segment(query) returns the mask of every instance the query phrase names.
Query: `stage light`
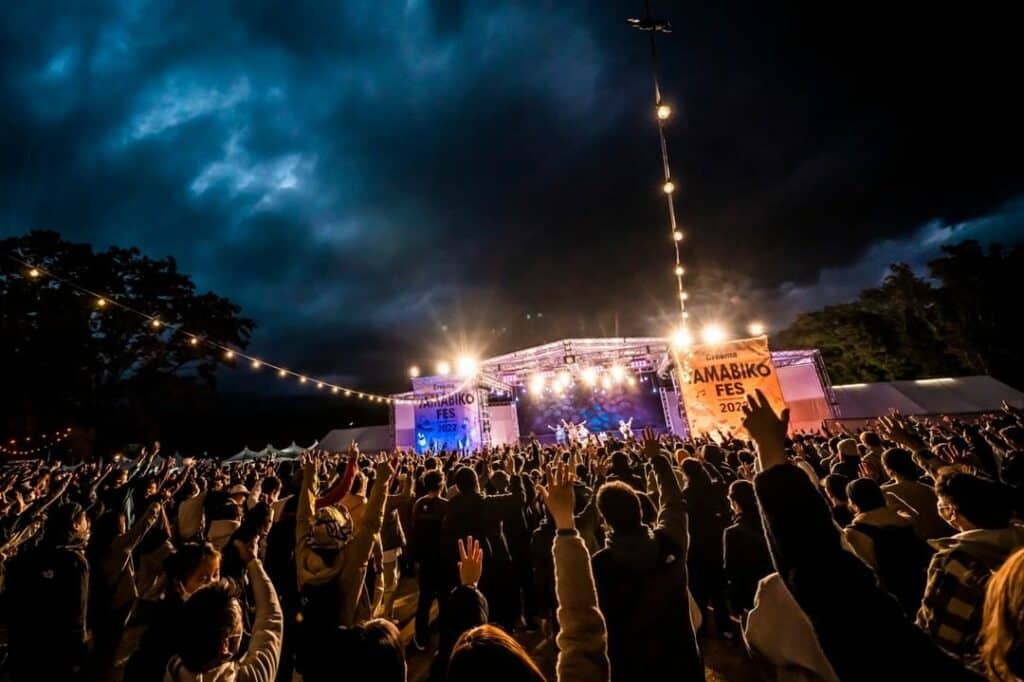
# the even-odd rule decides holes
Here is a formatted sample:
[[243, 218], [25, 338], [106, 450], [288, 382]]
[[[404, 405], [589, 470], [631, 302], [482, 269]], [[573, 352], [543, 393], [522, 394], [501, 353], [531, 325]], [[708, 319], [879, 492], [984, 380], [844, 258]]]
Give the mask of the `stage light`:
[[677, 349], [686, 349], [692, 345], [692, 336], [689, 331], [683, 328], [679, 328], [672, 334], [672, 345]]
[[672, 111], [671, 107], [667, 104], [660, 104], [656, 110], [658, 119], [663, 121], [668, 119], [671, 115]]
[[598, 378], [598, 374], [596, 369], [592, 367], [588, 367], [583, 370], [582, 375], [583, 381], [589, 386], [593, 386], [597, 384]]
[[567, 388], [572, 383], [571, 374], [567, 371], [564, 370], [559, 373], [558, 378], [558, 382], [563, 388]]
[[748, 330], [751, 336], [760, 336], [764, 334], [766, 330], [765, 325], [759, 322], [753, 322], [748, 326]]
[[610, 389], [612, 384], [611, 380], [608, 376], [604, 376], [601, 380], [601, 384], [602, 388], [606, 390]]
[[409, 376], [412, 378], [416, 378], [420, 376], [420, 371], [419, 367], [414, 365], [409, 368]]
[[683, 233], [679, 230], [675, 230], [673, 233], [673, 237], [674, 241], [682, 241], [683, 237]]
[[663, 184], [663, 190], [665, 194], [672, 194], [676, 188], [674, 184], [670, 179]]
[[258, 369], [261, 367], [262, 363], [259, 359], [253, 359], [251, 363], [252, 369]]
[[97, 307], [102, 308], [106, 306], [107, 302], [105, 298], [99, 297], [96, 302]]
[[712, 345], [724, 342], [727, 338], [727, 332], [721, 325], [714, 323], [710, 323], [703, 328], [701, 332], [701, 336], [704, 343]]
[[676, 266], [674, 271], [676, 276], [682, 276], [685, 272], [683, 267], [681, 266]]
[[625, 376], [625, 372], [624, 368], [618, 365], [613, 365], [610, 370], [611, 376], [613, 380], [617, 383], [621, 383]]
[[631, 376], [627, 379], [628, 386], [635, 386], [637, 382], [635, 378]]
[[456, 364], [457, 373], [461, 377], [471, 377], [477, 374], [478, 364], [475, 358], [468, 356], [462, 356], [457, 359]]
[[286, 377], [288, 375], [287, 374], [286, 370], [282, 369], [281, 368], [278, 372], [278, 376], [282, 378]]
[[436, 373], [441, 376], [447, 376], [451, 371], [451, 367], [449, 362], [445, 361], [439, 361], [436, 366]]
[[37, 268], [33, 267], [28, 271], [28, 275], [29, 277], [34, 279], [40, 277], [41, 273], [40, 272]]
[[538, 395], [543, 392], [545, 385], [545, 379], [543, 375], [537, 374], [530, 378], [530, 392]]

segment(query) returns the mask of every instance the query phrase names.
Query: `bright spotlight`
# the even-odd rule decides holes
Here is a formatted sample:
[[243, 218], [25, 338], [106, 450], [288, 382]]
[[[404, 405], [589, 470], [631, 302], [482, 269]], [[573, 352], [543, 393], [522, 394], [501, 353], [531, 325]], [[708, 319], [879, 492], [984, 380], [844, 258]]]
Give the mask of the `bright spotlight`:
[[420, 376], [420, 368], [414, 365], [410, 367], [408, 373], [411, 378], [416, 378]]
[[722, 343], [727, 339], [727, 331], [719, 324], [712, 323], [705, 326], [701, 332], [701, 336], [704, 343], [711, 345]]
[[601, 386], [606, 390], [610, 389], [612, 385], [612, 382], [609, 376], [605, 375], [607, 376], [602, 377], [601, 382]]
[[441, 376], [447, 376], [451, 371], [451, 367], [449, 362], [445, 361], [439, 361], [436, 366], [436, 373]]
[[615, 383], [621, 383], [625, 377], [625, 371], [623, 367], [619, 365], [613, 365], [610, 370], [611, 376]]
[[475, 358], [468, 356], [462, 356], [456, 361], [457, 374], [462, 377], [470, 377], [475, 375], [478, 370], [478, 363]]
[[683, 350], [689, 348], [693, 342], [692, 336], [688, 330], [683, 328], [680, 328], [673, 332], [671, 339], [673, 347], [678, 350]]
[[568, 371], [562, 370], [558, 375], [558, 382], [563, 388], [567, 388], [572, 382], [571, 375]]
[[582, 375], [583, 381], [589, 386], [593, 386], [597, 384], [598, 378], [598, 374], [596, 369], [592, 367], [588, 367], [583, 370]]
[[753, 322], [748, 326], [748, 330], [751, 336], [760, 336], [766, 333], [766, 328], [764, 324], [760, 322]]
[[530, 392], [537, 395], [541, 394], [543, 392], [545, 385], [545, 379], [543, 375], [537, 374], [530, 379]]

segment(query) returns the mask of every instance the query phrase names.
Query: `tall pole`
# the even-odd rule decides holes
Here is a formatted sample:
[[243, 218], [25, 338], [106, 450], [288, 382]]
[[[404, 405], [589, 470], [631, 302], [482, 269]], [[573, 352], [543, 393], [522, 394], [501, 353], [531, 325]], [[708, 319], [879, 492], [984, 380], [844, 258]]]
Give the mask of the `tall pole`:
[[676, 184], [672, 177], [666, 137], [666, 126], [672, 114], [672, 109], [669, 103], [664, 100], [660, 82], [656, 43], [656, 33], [671, 33], [671, 25], [666, 21], [653, 19], [650, 0], [645, 0], [645, 16], [641, 19], [632, 18], [627, 20], [633, 28], [648, 33], [653, 74], [655, 114], [658, 132], [663, 172], [663, 191], [666, 197], [668, 208], [670, 235], [674, 251], [674, 273], [676, 280], [676, 291], [679, 307], [680, 325], [674, 336], [675, 346], [689, 346], [690, 336], [688, 328], [688, 314], [686, 307], [687, 294], [684, 289], [683, 278], [685, 271], [682, 265], [680, 243], [683, 238], [683, 233], [678, 227], [674, 203], [674, 195]]

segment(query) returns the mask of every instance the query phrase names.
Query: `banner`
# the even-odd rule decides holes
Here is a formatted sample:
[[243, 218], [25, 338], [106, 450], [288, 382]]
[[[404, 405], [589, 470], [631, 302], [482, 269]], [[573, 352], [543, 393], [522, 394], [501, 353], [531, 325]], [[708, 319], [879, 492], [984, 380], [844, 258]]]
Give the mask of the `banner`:
[[478, 389], [460, 385], [459, 380], [439, 380], [435, 378], [425, 378], [421, 380], [414, 380], [415, 404], [414, 410], [415, 446], [416, 452], [421, 453], [429, 450], [435, 452], [442, 450], [453, 451], [467, 451], [479, 448], [481, 444], [481, 428], [480, 411], [484, 401], [483, 392]]
[[748, 437], [742, 426], [743, 410], [747, 395], [753, 395], [756, 389], [760, 389], [778, 413], [785, 407], [778, 376], [769, 351], [767, 337], [763, 336], [711, 345], [693, 347], [689, 362], [689, 377], [682, 376], [680, 362], [676, 363], [683, 407], [692, 435], [711, 434], [716, 430], [742, 437]]

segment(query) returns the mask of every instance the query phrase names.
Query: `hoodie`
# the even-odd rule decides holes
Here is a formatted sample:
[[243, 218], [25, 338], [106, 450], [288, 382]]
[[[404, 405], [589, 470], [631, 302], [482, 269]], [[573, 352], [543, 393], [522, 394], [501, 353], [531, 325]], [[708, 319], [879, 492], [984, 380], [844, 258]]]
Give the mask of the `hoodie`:
[[168, 665], [163, 682], [270, 682], [275, 679], [280, 658], [283, 630], [283, 614], [274, 589], [260, 561], [254, 558], [246, 567], [255, 600], [256, 612], [252, 638], [244, 656], [239, 661], [228, 661], [208, 671], [193, 673], [186, 668], [178, 656], [174, 656]]
[[914, 527], [913, 521], [900, 515], [894, 510], [888, 507], [882, 507], [855, 515], [852, 524], [842, 531], [847, 541], [856, 554], [877, 572], [878, 568], [878, 563], [873, 540], [864, 532], [856, 528], [857, 525], [870, 526], [878, 528], [894, 527], [910, 529]]
[[659, 492], [660, 509], [657, 527], [642, 526], [636, 530], [611, 534], [604, 548], [594, 555], [592, 563], [600, 607], [607, 624], [612, 681], [660, 679], [666, 669], [678, 670], [679, 679], [704, 680], [704, 669], [689, 613], [687, 591], [687, 514], [680, 487], [667, 458], [660, 454], [653, 461]]
[[931, 545], [937, 550], [928, 568], [925, 594], [916, 618], [917, 624], [931, 635], [940, 646], [963, 660], [970, 660], [977, 652], [977, 637], [981, 624], [982, 611], [988, 580], [1014, 550], [1024, 546], [1024, 526], [1012, 525], [1002, 529], [979, 529], [962, 532], [951, 537], [930, 541]]

